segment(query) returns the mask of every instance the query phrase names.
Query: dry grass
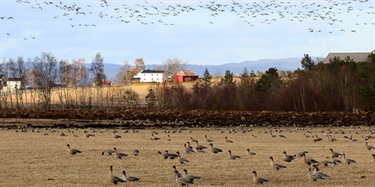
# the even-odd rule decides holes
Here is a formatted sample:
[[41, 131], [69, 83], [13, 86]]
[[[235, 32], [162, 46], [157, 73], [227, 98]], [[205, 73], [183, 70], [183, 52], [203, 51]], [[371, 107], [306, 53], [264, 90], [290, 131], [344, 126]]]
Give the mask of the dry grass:
[[[80, 137], [74, 137], [65, 129], [59, 129], [53, 133], [43, 130], [39, 133], [29, 131], [24, 133], [7, 130], [0, 130], [0, 161], [1, 165], [0, 180], [0, 186], [113, 186], [107, 179], [110, 164], [114, 166], [114, 174], [121, 176], [121, 171], [125, 169], [129, 175], [140, 177], [142, 181], [124, 185], [137, 186], [177, 186], [172, 177], [173, 170], [171, 165], [176, 165], [180, 173], [185, 168], [191, 173], [201, 176], [203, 180], [195, 182], [194, 186], [252, 186], [252, 171], [256, 169], [260, 177], [267, 178], [270, 182], [264, 186], [372, 186], [375, 178], [375, 166], [371, 154], [375, 153], [366, 149], [362, 135], [368, 135], [368, 132], [356, 130], [360, 134], [355, 134], [353, 129], [343, 129], [347, 135], [351, 135], [359, 141], [353, 142], [343, 138], [344, 134], [332, 134], [338, 141], [333, 143], [328, 141], [319, 128], [310, 130], [312, 135], [318, 134], [324, 140], [320, 142], [313, 142], [311, 138], [305, 138], [304, 134], [307, 130], [301, 130], [289, 132], [284, 128], [282, 134], [288, 138], [273, 137], [268, 133], [263, 133], [269, 129], [258, 127], [247, 133], [229, 133], [225, 128], [223, 133], [216, 129], [191, 129], [193, 132], [170, 133], [172, 141], [166, 141], [168, 135], [160, 129], [156, 130], [161, 140], [157, 141], [149, 140], [153, 129], [141, 130], [137, 133], [124, 133], [119, 129], [120, 140], [113, 138], [112, 130], [103, 130], [103, 133], [96, 132], [96, 138], [85, 138], [81, 128], [73, 131]], [[308, 166], [304, 164], [301, 157], [290, 163], [282, 162], [282, 154], [284, 150], [289, 154], [294, 154], [303, 150], [309, 151], [308, 156], [320, 161], [326, 159], [330, 156], [330, 147], [339, 152], [345, 152], [348, 157], [357, 161], [355, 165], [338, 165], [320, 169], [331, 176], [330, 180], [315, 182], [309, 181], [307, 176]], [[205, 134], [214, 141], [214, 146], [221, 148], [225, 152], [215, 155], [211, 152], [188, 154], [184, 153], [184, 145], [192, 137], [199, 140], [201, 144], [210, 147], [204, 138]], [[190, 160], [190, 164], [180, 165], [177, 160], [164, 160], [156, 151], [168, 150], [171, 152], [180, 151], [182, 156]], [[122, 160], [117, 159], [113, 156], [101, 156], [102, 150], [118, 147], [119, 152], [129, 153], [128, 157]], [[270, 165], [269, 156], [274, 156], [275, 162], [285, 164], [288, 168], [278, 171], [273, 170]], [[80, 155], [70, 155], [67, 150], [67, 142], [73, 147], [84, 152]], [[238, 160], [229, 160], [227, 152], [230, 148], [235, 155], [243, 156]], [[258, 154], [255, 156], [249, 156], [246, 151], [247, 147]], [[131, 154], [133, 149], [139, 149], [140, 153], [137, 157]], [[234, 141], [233, 145], [225, 142], [225, 136]], [[69, 136], [63, 137], [58, 135], [63, 131]], [[370, 140], [369, 145], [375, 145], [375, 140]], [[44, 136], [44, 132], [48, 132], [49, 136]]]

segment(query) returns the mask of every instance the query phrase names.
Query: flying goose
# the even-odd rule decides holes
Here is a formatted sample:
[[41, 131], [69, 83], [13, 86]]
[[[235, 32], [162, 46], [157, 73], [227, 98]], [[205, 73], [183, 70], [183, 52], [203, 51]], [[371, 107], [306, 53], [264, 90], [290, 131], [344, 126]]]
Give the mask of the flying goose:
[[111, 164], [110, 169], [110, 173], [108, 177], [111, 183], [115, 184], [115, 185], [119, 183], [125, 183], [126, 181], [114, 175], [113, 174], [113, 167]]
[[255, 152], [251, 152], [250, 149], [247, 149], [248, 154], [253, 156], [257, 154]]
[[222, 149], [214, 147], [213, 148], [213, 144], [211, 142], [210, 144], [211, 148], [211, 152], [215, 154], [222, 152], [223, 152]]
[[237, 155], [232, 155], [232, 154], [231, 150], [228, 150], [229, 155], [229, 159], [236, 160], [236, 159], [240, 159], [242, 157]]
[[251, 172], [254, 174], [253, 178], [253, 182], [256, 184], [263, 184], [269, 182], [268, 180], [263, 178], [257, 177], [257, 172], [255, 171]]
[[123, 175], [123, 179], [126, 181], [135, 182], [135, 181], [139, 181], [140, 179], [140, 178], [132, 176], [128, 176], [126, 175], [126, 171], [124, 170], [122, 171]]
[[269, 158], [271, 161], [271, 166], [277, 171], [281, 169], [288, 168], [286, 166], [279, 164], [275, 163], [273, 158], [271, 155]]
[[128, 156], [128, 154], [122, 153], [120, 153], [118, 152], [116, 147], [113, 148], [113, 149], [115, 153], [115, 156], [120, 159], [124, 158]]
[[67, 144], [68, 149], [69, 153], [73, 155], [82, 153], [82, 151], [75, 149], [70, 147], [70, 144]]
[[189, 174], [188, 173], [187, 169], [182, 170], [184, 171], [184, 177], [188, 180], [193, 182], [195, 180], [201, 180], [201, 177], [195, 175]]
[[283, 155], [283, 160], [286, 162], [290, 162], [294, 160], [295, 158], [295, 157], [291, 155], [287, 155], [286, 151], [283, 151], [284, 157]]
[[356, 163], [356, 161], [352, 159], [348, 158], [347, 159], [344, 153], [342, 154], [343, 156], [343, 161], [344, 163], [349, 165], [355, 163]]
[[328, 149], [331, 151], [332, 156], [334, 156], [336, 158], [340, 157], [341, 155], [342, 157], [342, 154], [337, 152], [334, 152], [332, 148]]

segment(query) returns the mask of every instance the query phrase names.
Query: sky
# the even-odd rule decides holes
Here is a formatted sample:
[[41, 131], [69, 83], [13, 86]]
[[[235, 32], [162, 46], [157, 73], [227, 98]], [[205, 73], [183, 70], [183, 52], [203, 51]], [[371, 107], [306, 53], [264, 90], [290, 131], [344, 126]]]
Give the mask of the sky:
[[126, 62], [132, 65], [136, 58], [143, 58], [145, 64], [161, 64], [168, 59], [177, 58], [189, 64], [208, 65], [218, 65], [235, 62], [252, 61], [263, 59], [300, 58], [305, 54], [315, 57], [325, 57], [330, 52], [370, 52], [375, 50], [375, 0], [315, 0], [309, 1], [291, 0], [287, 1], [269, 0], [258, 1], [222, 0], [121, 0], [78, 0], [72, 1], [63, 0], [59, 1], [51, 0], [0, 0], [0, 55], [2, 60], [20, 57], [32, 59], [44, 52], [50, 52], [59, 60], [85, 59], [85, 63], [91, 63], [98, 51], [103, 58], [105, 63], [122, 64]]

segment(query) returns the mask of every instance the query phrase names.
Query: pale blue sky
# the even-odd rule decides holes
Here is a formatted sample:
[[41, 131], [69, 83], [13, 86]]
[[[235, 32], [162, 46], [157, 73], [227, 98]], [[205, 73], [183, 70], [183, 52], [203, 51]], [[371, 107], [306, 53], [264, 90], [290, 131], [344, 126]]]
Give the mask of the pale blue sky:
[[101, 53], [106, 63], [122, 64], [125, 60], [132, 64], [136, 58], [143, 58], [146, 64], [160, 64], [168, 58], [178, 58], [191, 64], [214, 65], [251, 60], [302, 57], [305, 53], [317, 57], [324, 57], [330, 52], [369, 52], [375, 49], [375, 0], [332, 1], [328, 0], [318, 1], [280, 1], [276, 0], [250, 1], [229, 0], [211, 1], [203, 0], [199, 1], [191, 0], [180, 1], [166, 0], [150, 0], [116, 1], [107, 0], [107, 4], [99, 0], [82, 1], [78, 0], [74, 1], [8, 0], [1, 0], [0, 15], [0, 40], [1, 58], [17, 57], [32, 58], [39, 56], [42, 51], [52, 52], [59, 59], [68, 60], [82, 58], [89, 64], [97, 52]]

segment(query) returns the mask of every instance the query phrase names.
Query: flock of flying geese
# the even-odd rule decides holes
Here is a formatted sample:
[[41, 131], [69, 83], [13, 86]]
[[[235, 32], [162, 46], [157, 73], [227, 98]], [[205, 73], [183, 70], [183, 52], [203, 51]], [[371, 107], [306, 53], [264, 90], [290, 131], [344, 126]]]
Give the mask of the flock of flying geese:
[[[316, 2], [314, 1], [278, 1], [274, 0], [250, 1], [239, 1], [235, 0], [221, 1], [210, 0], [176, 2], [172, 2], [159, 0], [144, 0], [125, 2], [118, 1], [112, 2], [105, 0], [75, 2], [73, 1], [62, 1], [16, 0], [16, 3], [28, 5], [37, 12], [49, 9], [58, 9], [54, 12], [62, 12], [52, 18], [70, 21], [70, 27], [82, 26], [91, 27], [97, 27], [96, 23], [78, 23], [74, 20], [81, 20], [80, 16], [89, 16], [87, 20], [94, 21], [92, 20], [106, 18], [118, 20], [122, 23], [128, 23], [133, 22], [145, 25], [155, 24], [170, 25], [174, 25], [173, 20], [168, 18], [174, 18], [184, 14], [196, 12], [206, 12], [211, 18], [208, 24], [213, 24], [222, 16], [230, 14], [234, 14], [246, 24], [250, 26], [255, 26], [258, 24], [271, 24], [281, 20], [285, 20], [295, 22], [308, 22], [318, 21], [328, 24], [321, 28], [309, 28], [307, 32], [321, 32], [327, 28], [329, 33], [338, 32], [345, 32], [345, 29], [337, 30], [330, 30], [330, 26], [344, 24], [345, 20], [343, 15], [349, 15], [358, 21], [349, 32], [356, 32], [354, 27], [366, 25], [374, 25], [374, 22], [361, 22], [363, 17], [375, 16], [375, 12], [372, 3], [367, 0], [342, 1], [328, 0]], [[13, 15], [0, 15], [2, 20], [0, 21], [13, 19]], [[11, 36], [8, 31], [7, 35]], [[184, 20], [176, 20], [179, 22]]]
[[[346, 157], [345, 153], [339, 153], [330, 148], [329, 150], [331, 159], [319, 161], [315, 159], [307, 157], [308, 151], [301, 151], [295, 154], [290, 155], [284, 150], [282, 160], [286, 163], [290, 163], [299, 158], [303, 158], [303, 162], [308, 166], [308, 178], [313, 181], [319, 181], [332, 178], [327, 174], [322, 172], [319, 167], [324, 167], [333, 166], [341, 164], [351, 165], [357, 163], [356, 160]], [[223, 154], [224, 150], [214, 145], [214, 141], [205, 134], [204, 140], [209, 146], [201, 145], [198, 140], [191, 137], [184, 146], [184, 151], [186, 154], [199, 153], [204, 153], [208, 151], [212, 154]], [[189, 174], [185, 168], [182, 175], [173, 164], [173, 178], [178, 185], [184, 186], [188, 186], [194, 183], [195, 180], [201, 180], [201, 177], [195, 175]], [[113, 175], [113, 165], [109, 166], [110, 172], [108, 178], [111, 183], [115, 184], [139, 181], [140, 178], [132, 176], [127, 176], [125, 170], [121, 172], [124, 176], [120, 177]], [[190, 163], [188, 159], [181, 157], [180, 151], [172, 152], [166, 150], [156, 152], [161, 155], [163, 159], [177, 160], [182, 165]], [[101, 155], [112, 155], [121, 160], [129, 155], [125, 153], [119, 153], [115, 146], [113, 149], [104, 150]], [[368, 150], [375, 150], [375, 147], [369, 145], [368, 141], [375, 138], [372, 134], [375, 134], [375, 132], [371, 128], [368, 130], [371, 134], [366, 136], [362, 135], [362, 137], [365, 142], [365, 148]], [[287, 169], [286, 165], [276, 162], [272, 156], [269, 156], [271, 168], [277, 171]], [[337, 131], [329, 129], [323, 132], [326, 134], [328, 142], [334, 142], [338, 140], [332, 137], [332, 134], [344, 134], [342, 130]], [[287, 138], [285, 135], [281, 134], [282, 130], [275, 128], [275, 130], [269, 128], [267, 134], [269, 131], [271, 138]], [[257, 171], [253, 170], [253, 182], [256, 184], [263, 184], [269, 182], [269, 180], [258, 176]], [[317, 135], [313, 136], [304, 133], [305, 138], [311, 139], [314, 142], [326, 141]], [[181, 133], [184, 129], [180, 128], [177, 130], [172, 131], [168, 130], [164, 130], [167, 135], [166, 141], [171, 141], [170, 133]], [[81, 154], [83, 151], [73, 148], [67, 143], [68, 150], [71, 155]], [[241, 156], [232, 154], [232, 150], [228, 150], [228, 158], [231, 160], [241, 159]], [[153, 132], [148, 140], [155, 141], [161, 140], [161, 138], [157, 137], [158, 132], [154, 131]], [[359, 141], [351, 136], [346, 136], [345, 134], [344, 139], [355, 142]], [[84, 131], [84, 136], [87, 138], [94, 137], [96, 134], [90, 134]], [[117, 139], [122, 137], [116, 133], [119, 131], [113, 130], [113, 137]], [[235, 143], [226, 136], [224, 138], [226, 143], [230, 144]], [[247, 149], [248, 155], [253, 156], [258, 155], [249, 149]], [[240, 133], [241, 131], [230, 129], [228, 133]], [[140, 131], [136, 130], [124, 130], [125, 133], [131, 132], [136, 133]], [[135, 149], [134, 148], [133, 153], [136, 157], [139, 153], [139, 150]], [[244, 130], [241, 133], [251, 132], [251, 129]], [[372, 154], [374, 166], [375, 164], [375, 154]], [[271, 133], [273, 132], [279, 132], [278, 136]], [[218, 128], [222, 134], [226, 132]], [[61, 132], [60, 136], [68, 136]], [[190, 144], [194, 142], [196, 145], [194, 147]], [[259, 129], [257, 133], [262, 133]], [[77, 136], [73, 134], [73, 130], [72, 132], [73, 136]], [[257, 136], [251, 135], [255, 138]]]

